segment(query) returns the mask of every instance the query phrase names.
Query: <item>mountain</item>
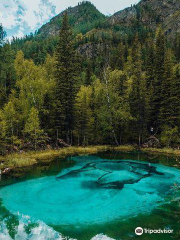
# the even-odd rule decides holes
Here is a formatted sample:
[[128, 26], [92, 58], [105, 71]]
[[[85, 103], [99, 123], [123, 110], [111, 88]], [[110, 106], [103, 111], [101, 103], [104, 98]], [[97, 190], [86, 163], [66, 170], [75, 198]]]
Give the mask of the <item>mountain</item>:
[[[180, 0], [141, 0], [137, 5], [133, 5], [108, 17], [99, 12], [95, 6], [90, 1], [84, 1], [76, 6], [74, 7], [70, 7], [66, 10], [68, 13], [68, 17], [75, 36], [74, 40], [75, 46], [82, 56], [89, 58], [95, 56], [102, 57], [100, 52], [106, 53], [106, 50], [118, 45], [121, 42], [131, 45], [134, 39], [134, 37], [137, 33], [142, 45], [144, 43], [150, 34], [155, 32], [154, 31], [159, 24], [162, 25], [169, 39], [173, 38], [170, 44], [176, 41], [180, 42], [179, 37], [177, 34], [180, 30]], [[15, 51], [22, 50], [26, 58], [32, 58], [36, 64], [40, 64], [44, 62], [47, 53], [53, 56], [58, 40], [58, 34], [61, 27], [62, 19], [65, 12], [64, 11], [50, 20], [50, 22], [42, 26], [36, 34], [28, 36], [22, 39], [16, 39], [12, 42], [12, 46]], [[180, 46], [178, 42], [176, 45]]]
[[[86, 1], [83, 1], [83, 2], [74, 7], [70, 7], [66, 10], [68, 14], [70, 23], [73, 28], [75, 34], [80, 32], [84, 34], [94, 28], [99, 27], [97, 26], [107, 18], [103, 15], [103, 14], [99, 12], [95, 6], [90, 2]], [[38, 34], [45, 37], [45, 36], [52, 35], [57, 35], [61, 26], [62, 19], [65, 12], [64, 10], [63, 12], [56, 16], [57, 17], [52, 18], [50, 22], [44, 25], [39, 29]]]
[[[174, 36], [176, 32], [180, 32], [180, 0], [141, 0], [137, 5], [133, 5], [130, 7], [120, 11], [109, 17], [107, 17], [100, 12], [91, 2], [85, 1], [79, 4], [75, 7], [69, 7], [67, 10], [69, 17], [71, 25], [75, 34], [80, 33], [85, 34], [90, 31], [94, 29], [104, 28], [106, 32], [108, 27], [110, 28], [114, 26], [125, 30], [128, 27], [140, 26], [139, 25], [147, 27], [154, 29], [161, 23], [167, 35]], [[51, 21], [40, 28], [37, 35], [44, 37], [57, 35], [60, 28], [63, 15], [65, 11], [51, 19]]]
[[158, 24], [162, 24], [163, 27], [167, 35], [174, 36], [175, 33], [180, 32], [180, 1], [178, 0], [141, 0], [139, 3], [116, 13], [112, 16], [110, 17], [110, 21], [112, 25], [117, 25], [130, 26], [133, 24], [141, 24], [149, 27], [153, 29], [155, 29], [156, 28]]

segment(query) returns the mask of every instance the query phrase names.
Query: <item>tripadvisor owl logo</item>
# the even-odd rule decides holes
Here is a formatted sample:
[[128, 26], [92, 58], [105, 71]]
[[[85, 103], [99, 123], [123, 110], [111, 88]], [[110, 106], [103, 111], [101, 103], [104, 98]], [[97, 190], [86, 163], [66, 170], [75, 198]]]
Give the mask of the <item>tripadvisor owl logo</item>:
[[155, 230], [144, 228], [144, 229], [140, 227], [137, 227], [135, 230], [136, 235], [142, 235], [143, 233], [146, 234], [159, 234], [163, 233], [168, 234], [172, 234], [173, 232], [173, 230], [169, 229], [162, 229], [164, 230], [160, 229]]
[[136, 235], [142, 235], [143, 233], [143, 229], [141, 227], [137, 227], [135, 230]]

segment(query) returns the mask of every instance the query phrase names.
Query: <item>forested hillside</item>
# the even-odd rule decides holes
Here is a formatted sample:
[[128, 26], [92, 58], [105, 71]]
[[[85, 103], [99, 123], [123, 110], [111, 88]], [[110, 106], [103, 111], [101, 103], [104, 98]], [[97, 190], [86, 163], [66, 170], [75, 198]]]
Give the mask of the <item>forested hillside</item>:
[[[164, 24], [169, 17], [165, 13], [177, 14], [177, 9], [173, 9], [169, 1], [158, 1], [144, 0], [137, 5], [120, 12], [111, 17], [106, 17], [102, 14], [89, 2], [83, 2], [74, 8], [70, 8], [53, 19], [36, 33], [21, 39], [14, 39], [10, 44], [4, 41], [5, 35], [1, 26], [0, 31], [0, 142], [2, 152], [23, 149], [34, 149], [66, 145], [125, 144], [144, 144], [151, 135], [155, 135], [160, 141], [161, 146], [169, 146], [179, 147], [180, 141], [180, 38], [174, 27], [167, 31]], [[178, 19], [173, 18], [171, 26], [178, 26]], [[145, 14], [146, 9], [153, 14], [153, 18]], [[156, 5], [156, 11], [149, 10]]]

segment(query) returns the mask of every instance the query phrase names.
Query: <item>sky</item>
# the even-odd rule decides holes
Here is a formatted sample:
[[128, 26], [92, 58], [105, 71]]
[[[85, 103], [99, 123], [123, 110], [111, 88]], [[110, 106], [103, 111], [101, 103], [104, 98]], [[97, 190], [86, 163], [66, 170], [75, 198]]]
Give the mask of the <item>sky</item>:
[[[48, 22], [51, 18], [55, 16], [64, 10], [68, 7], [72, 7], [77, 5], [82, 0], [0, 0], [0, 22], [3, 26], [7, 34], [8, 39], [13, 37], [11, 36], [19, 37], [23, 37], [23, 36], [32, 32], [34, 33], [36, 29], [37, 30], [44, 24]], [[97, 8], [99, 10], [106, 15], [110, 15], [131, 5], [139, 2], [139, 0], [90, 0]]]

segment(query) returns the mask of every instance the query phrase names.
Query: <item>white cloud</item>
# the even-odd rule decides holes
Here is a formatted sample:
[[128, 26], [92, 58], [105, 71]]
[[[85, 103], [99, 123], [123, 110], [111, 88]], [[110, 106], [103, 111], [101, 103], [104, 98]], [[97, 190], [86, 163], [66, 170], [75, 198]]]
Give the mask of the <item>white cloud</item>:
[[17, 20], [16, 14], [18, 7], [16, 3], [15, 5], [15, 2], [11, 0], [1, 0], [0, 7], [0, 20], [4, 27], [9, 28], [11, 28], [15, 26], [16, 24], [16, 18]]
[[41, 25], [45, 22], [51, 18], [56, 15], [56, 7], [48, 0], [41, 0], [39, 4], [39, 8], [36, 8], [38, 9], [34, 11], [34, 13], [36, 17], [37, 22], [40, 26]]
[[0, 21], [7, 32], [7, 34], [9, 29], [12, 32], [13, 28], [15, 33], [14, 35], [19, 37], [23, 36], [27, 33], [26, 30], [33, 32], [37, 29], [43, 24], [56, 15], [56, 7], [48, 0], [33, 0], [29, 1], [23, 0], [0, 0]]

